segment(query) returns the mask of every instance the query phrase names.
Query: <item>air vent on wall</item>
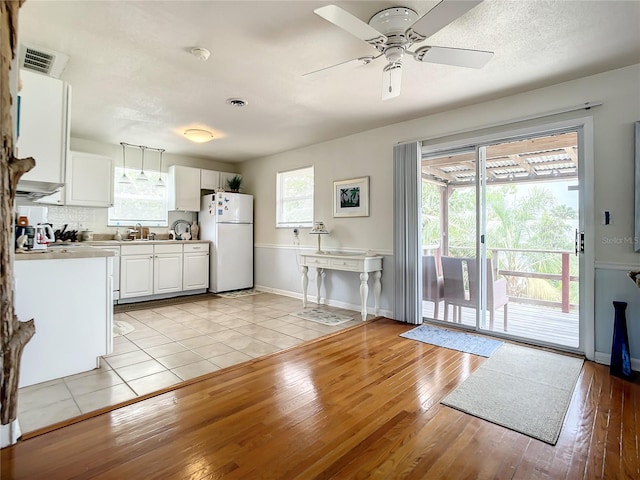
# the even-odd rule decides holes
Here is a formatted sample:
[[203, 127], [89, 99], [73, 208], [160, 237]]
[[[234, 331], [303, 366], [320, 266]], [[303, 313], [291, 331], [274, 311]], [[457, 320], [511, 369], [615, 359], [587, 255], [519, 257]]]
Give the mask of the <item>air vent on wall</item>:
[[32, 71], [44, 74], [52, 77], [59, 78], [67, 64], [69, 56], [59, 52], [29, 45], [22, 44], [20, 50], [20, 67]]

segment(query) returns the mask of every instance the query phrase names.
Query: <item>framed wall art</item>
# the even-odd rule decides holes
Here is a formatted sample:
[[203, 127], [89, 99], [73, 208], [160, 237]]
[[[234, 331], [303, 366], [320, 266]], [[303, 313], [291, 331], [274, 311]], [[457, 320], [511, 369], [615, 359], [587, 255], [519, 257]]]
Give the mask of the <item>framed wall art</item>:
[[333, 217], [356, 217], [369, 216], [369, 176], [364, 177], [334, 182], [333, 213]]

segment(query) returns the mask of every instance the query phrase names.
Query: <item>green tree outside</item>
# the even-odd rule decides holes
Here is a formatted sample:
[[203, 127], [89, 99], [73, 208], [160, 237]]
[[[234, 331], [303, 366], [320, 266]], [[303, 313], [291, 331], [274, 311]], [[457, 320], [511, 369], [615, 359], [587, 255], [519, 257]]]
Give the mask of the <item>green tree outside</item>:
[[[535, 185], [525, 188], [511, 184], [487, 186], [487, 250], [491, 256], [491, 249], [518, 249], [571, 251], [573, 247], [573, 232], [577, 224], [578, 216], [576, 209], [561, 202], [551, 189], [543, 185]], [[453, 256], [475, 256], [476, 204], [474, 188], [456, 188], [449, 198], [449, 254]], [[500, 269], [522, 272], [548, 273], [561, 274], [562, 257], [559, 253], [529, 252], [509, 252], [501, 251], [498, 260]], [[440, 186], [423, 181], [422, 196], [422, 245], [440, 245]], [[508, 276], [507, 280], [509, 296], [560, 302], [562, 293], [561, 281]], [[578, 275], [578, 258], [571, 254], [570, 261], [570, 275]], [[571, 282], [570, 303], [578, 303], [578, 284]]]

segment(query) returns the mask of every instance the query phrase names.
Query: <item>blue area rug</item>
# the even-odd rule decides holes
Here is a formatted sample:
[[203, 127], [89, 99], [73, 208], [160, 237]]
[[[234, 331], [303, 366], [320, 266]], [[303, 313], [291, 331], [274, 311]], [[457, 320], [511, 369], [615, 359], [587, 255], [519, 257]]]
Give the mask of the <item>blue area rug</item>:
[[402, 337], [427, 343], [451, 349], [486, 357], [490, 357], [504, 342], [462, 332], [458, 332], [429, 325], [421, 325], [400, 335]]

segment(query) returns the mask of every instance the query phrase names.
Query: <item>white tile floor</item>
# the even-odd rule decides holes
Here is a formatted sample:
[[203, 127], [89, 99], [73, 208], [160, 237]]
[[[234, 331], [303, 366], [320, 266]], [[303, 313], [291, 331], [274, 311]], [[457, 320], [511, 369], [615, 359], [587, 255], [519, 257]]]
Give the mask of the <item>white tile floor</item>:
[[101, 359], [101, 367], [91, 371], [19, 389], [18, 417], [22, 431], [27, 432], [64, 420], [171, 386], [196, 377], [255, 358], [279, 351], [357, 324], [361, 321], [358, 312], [329, 307], [321, 307], [329, 311], [351, 316], [353, 320], [337, 326], [329, 326], [305, 320], [289, 314], [302, 310], [301, 301], [287, 297], [266, 293], [249, 296], [196, 301], [158, 308], [116, 314], [114, 319], [125, 321], [136, 328], [129, 335], [115, 337], [113, 354]]

